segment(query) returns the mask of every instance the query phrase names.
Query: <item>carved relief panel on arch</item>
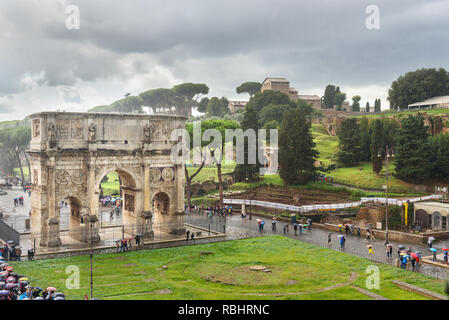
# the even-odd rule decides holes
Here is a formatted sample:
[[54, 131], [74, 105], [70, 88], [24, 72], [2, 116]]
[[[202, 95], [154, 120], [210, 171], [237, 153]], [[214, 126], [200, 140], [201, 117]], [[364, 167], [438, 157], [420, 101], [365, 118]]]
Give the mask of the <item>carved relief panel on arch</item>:
[[174, 177], [175, 173], [174, 174], [174, 169], [170, 167], [167, 167], [163, 168], [151, 168], [150, 171], [150, 181], [154, 183], [170, 182], [168, 183], [170, 183], [174, 181]]

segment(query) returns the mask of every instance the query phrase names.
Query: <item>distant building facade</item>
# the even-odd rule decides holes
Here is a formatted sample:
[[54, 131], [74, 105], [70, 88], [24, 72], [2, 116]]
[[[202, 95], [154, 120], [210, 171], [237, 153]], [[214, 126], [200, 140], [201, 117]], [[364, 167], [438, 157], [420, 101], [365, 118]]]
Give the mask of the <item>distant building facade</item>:
[[262, 82], [261, 93], [267, 90], [278, 91], [288, 95], [291, 100], [302, 100], [311, 105], [317, 109], [321, 109], [322, 104], [321, 97], [314, 95], [299, 95], [297, 89], [290, 87], [290, 83], [287, 79], [283, 78], [274, 78], [268, 77]]
[[449, 95], [447, 96], [441, 96], [435, 97], [419, 102], [418, 102], [408, 105], [408, 109], [432, 108], [449, 108]]
[[248, 101], [247, 101], [229, 100], [228, 107], [229, 111], [230, 109], [231, 114], [234, 114], [239, 111], [244, 109]]
[[[350, 101], [345, 101], [341, 104], [343, 105], [340, 107], [339, 106], [335, 105], [333, 106], [333, 110], [338, 111], [352, 112], [352, 107], [349, 102]], [[340, 108], [340, 111], [339, 109]]]
[[316, 95], [300, 95], [299, 94], [298, 99], [303, 101], [307, 103], [312, 105], [313, 108], [317, 109], [321, 109], [322, 107], [322, 98]]

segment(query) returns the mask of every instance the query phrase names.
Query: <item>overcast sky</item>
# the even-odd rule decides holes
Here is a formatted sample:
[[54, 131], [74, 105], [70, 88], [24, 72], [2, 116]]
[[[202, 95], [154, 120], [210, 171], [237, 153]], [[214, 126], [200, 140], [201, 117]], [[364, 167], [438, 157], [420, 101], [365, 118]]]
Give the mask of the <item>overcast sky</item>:
[[[424, 67], [442, 67], [449, 70], [449, 0], [315, 0], [311, 1], [219, 0], [126, 0], [0, 0], [0, 121], [25, 118], [30, 113], [47, 110], [85, 111], [96, 105], [108, 104], [123, 97], [125, 93], [137, 94], [148, 89], [171, 86], [184, 82], [204, 82], [210, 87], [210, 96], [226, 96], [231, 99], [247, 99], [247, 95], [236, 95], [235, 87], [246, 81], [263, 81], [265, 77], [286, 77], [301, 94], [316, 94], [322, 97], [326, 84], [339, 85], [349, 98], [356, 94], [362, 95], [362, 107], [368, 100], [372, 106], [375, 98], [382, 98], [383, 108], [387, 107], [387, 92], [392, 81], [402, 74]], [[80, 12], [80, 29], [66, 29], [66, 10], [68, 5], [76, 5]], [[380, 11], [379, 29], [370, 30], [366, 26], [366, 7], [376, 5]]]

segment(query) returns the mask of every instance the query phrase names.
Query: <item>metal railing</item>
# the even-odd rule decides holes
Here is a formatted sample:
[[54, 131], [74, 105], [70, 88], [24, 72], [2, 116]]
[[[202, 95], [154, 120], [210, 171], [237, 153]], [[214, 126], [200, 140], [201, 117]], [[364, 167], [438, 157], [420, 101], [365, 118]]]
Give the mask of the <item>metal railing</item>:
[[[222, 203], [229, 204], [243, 204], [251, 206], [256, 206], [290, 211], [303, 213], [305, 212], [317, 210], [328, 210], [339, 209], [352, 208], [357, 207], [364, 203], [371, 202], [386, 203], [386, 198], [372, 198], [366, 197], [358, 201], [346, 203], [323, 204], [296, 206], [264, 201], [243, 199], [224, 199]], [[389, 204], [403, 205], [402, 204], [408, 201], [412, 203], [414, 202], [432, 199], [438, 199], [443, 197], [440, 195], [431, 195], [428, 196], [399, 200], [392, 198], [387, 200]]]

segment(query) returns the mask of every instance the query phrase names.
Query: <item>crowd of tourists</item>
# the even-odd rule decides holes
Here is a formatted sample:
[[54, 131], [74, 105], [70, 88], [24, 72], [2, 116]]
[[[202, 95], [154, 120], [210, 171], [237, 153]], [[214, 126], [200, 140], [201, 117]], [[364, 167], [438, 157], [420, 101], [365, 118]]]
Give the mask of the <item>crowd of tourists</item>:
[[228, 216], [226, 215], [232, 216], [233, 212], [233, 209], [231, 205], [227, 205], [222, 207], [218, 205], [214, 206], [203, 207], [205, 206], [203, 204], [200, 208], [200, 206], [193, 205], [189, 208], [187, 205], [185, 208], [186, 212], [188, 212], [200, 214], [205, 214], [209, 217], [211, 218], [214, 216], [223, 216], [221, 217]]
[[58, 290], [53, 287], [49, 287], [44, 290], [41, 287], [31, 286], [29, 279], [15, 272], [14, 271], [14, 267], [9, 265], [3, 258], [3, 253], [0, 257], [0, 300], [66, 300], [64, 294], [56, 291]]
[[121, 207], [122, 198], [120, 197], [106, 196], [104, 197], [100, 197], [99, 202], [100, 200], [100, 204], [104, 207]]

